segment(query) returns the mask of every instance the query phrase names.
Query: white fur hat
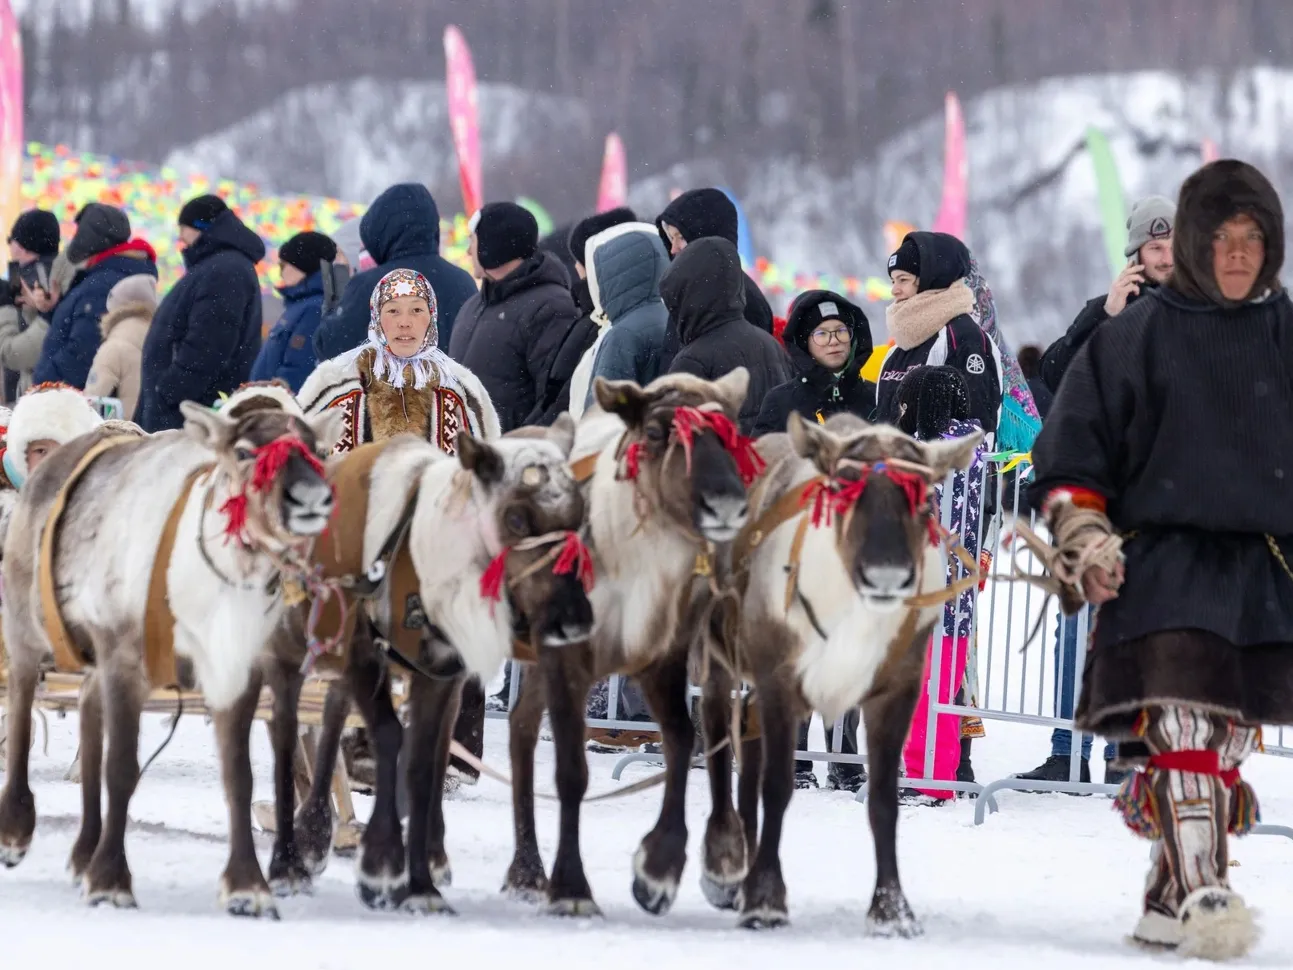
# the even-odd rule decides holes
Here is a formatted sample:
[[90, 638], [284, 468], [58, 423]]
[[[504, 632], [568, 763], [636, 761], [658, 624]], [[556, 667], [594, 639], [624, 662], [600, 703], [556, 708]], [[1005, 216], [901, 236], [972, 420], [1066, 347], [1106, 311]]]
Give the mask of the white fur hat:
[[288, 386], [278, 381], [261, 381], [244, 383], [220, 402], [218, 410], [227, 415], [240, 405], [252, 401], [256, 401], [255, 410], [276, 405], [279, 409], [293, 415], [303, 416], [304, 412]]
[[47, 388], [35, 388], [20, 397], [15, 405], [9, 422], [6, 447], [19, 467], [25, 469], [27, 447], [33, 441], [49, 439], [62, 444], [96, 428], [103, 420], [88, 398], [80, 391], [73, 388], [56, 386]]

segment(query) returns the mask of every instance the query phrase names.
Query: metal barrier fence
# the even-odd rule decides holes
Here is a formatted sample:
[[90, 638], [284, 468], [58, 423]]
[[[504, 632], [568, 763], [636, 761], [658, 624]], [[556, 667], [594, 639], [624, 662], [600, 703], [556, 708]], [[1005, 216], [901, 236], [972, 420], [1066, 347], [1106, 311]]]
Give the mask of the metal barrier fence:
[[[1026, 469], [1013, 472], [1010, 461], [994, 458], [984, 462], [980, 489], [964, 488], [958, 503], [951, 475], [941, 490], [940, 522], [954, 535], [963, 536], [973, 508], [969, 499], [977, 490], [981, 548], [992, 552], [992, 563], [983, 590], [972, 587], [968, 605], [961, 596], [952, 607], [954, 633], [968, 612], [970, 631], [966, 682], [975, 704], [955, 702], [959, 684], [951, 684], [945, 701], [938, 696], [943, 677], [942, 622], [935, 626], [933, 647], [930, 651], [923, 777], [904, 777], [900, 783], [907, 787], [964, 792], [976, 797], [975, 822], [981, 824], [999, 808], [995, 794], [1003, 790], [1038, 791], [1113, 796], [1119, 786], [1080, 780], [1083, 737], [1074, 730], [1073, 712], [1079, 695], [1092, 615], [1089, 608], [1068, 619], [1033, 585], [994, 578], [1014, 572], [1041, 575], [1041, 565], [1021, 542], [1016, 550], [1010, 535], [1016, 512], [1040, 535], [1045, 531], [1035, 514], [1025, 508]], [[939, 716], [971, 717], [1070, 732], [1069, 778], [1062, 781], [1040, 781], [1012, 776], [983, 783], [928, 777], [934, 758]], [[639, 731], [658, 731], [655, 723], [619, 718], [619, 675], [610, 677], [607, 718], [587, 720], [590, 727]], [[798, 750], [796, 760], [866, 765], [866, 755], [842, 754], [843, 718], [832, 726], [831, 751]], [[1286, 738], [1283, 727], [1265, 730], [1264, 754], [1293, 758], [1293, 732]], [[631, 751], [617, 761], [611, 775], [617, 781], [630, 763], [662, 763], [660, 754]], [[1259, 824], [1254, 832], [1293, 837], [1293, 827]], [[520, 679], [512, 676], [508, 709], [515, 705]], [[867, 793], [864, 785], [855, 798], [864, 802]], [[491, 716], [506, 718], [507, 711], [491, 711]], [[1092, 738], [1092, 755], [1101, 741]]]

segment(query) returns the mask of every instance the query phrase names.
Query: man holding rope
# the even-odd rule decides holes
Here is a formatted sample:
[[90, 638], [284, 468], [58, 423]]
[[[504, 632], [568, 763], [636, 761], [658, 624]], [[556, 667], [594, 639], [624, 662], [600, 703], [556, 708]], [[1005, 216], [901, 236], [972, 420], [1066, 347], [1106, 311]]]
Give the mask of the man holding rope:
[[1284, 220], [1280, 199], [1264, 175], [1243, 162], [1224, 160], [1208, 164], [1187, 179], [1180, 193], [1173, 242], [1175, 268], [1170, 280], [1122, 312], [1117, 327], [1100, 327], [1076, 355], [1034, 449], [1037, 498], [1055, 544], [1045, 559], [1067, 615], [1087, 604], [1100, 605], [1076, 714], [1076, 728], [1117, 740], [1120, 764], [1137, 769], [1124, 783], [1116, 803], [1132, 831], [1153, 840], [1152, 861], [1135, 941], [1196, 957], [1223, 959], [1245, 955], [1258, 937], [1253, 915], [1228, 883], [1228, 833], [1245, 834], [1258, 819], [1256, 799], [1238, 769], [1260, 742], [1260, 724], [1293, 724], [1293, 505], [1288, 499], [1293, 460], [1293, 305], [1277, 278], [1284, 258]]

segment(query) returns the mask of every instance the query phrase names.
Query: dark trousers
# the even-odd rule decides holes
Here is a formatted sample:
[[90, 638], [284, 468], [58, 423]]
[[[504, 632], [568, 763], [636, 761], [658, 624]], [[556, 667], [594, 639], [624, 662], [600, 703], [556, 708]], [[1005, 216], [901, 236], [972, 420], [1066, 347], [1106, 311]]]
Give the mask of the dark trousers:
[[[860, 720], [859, 710], [855, 708], [844, 714], [840, 753], [854, 755], [858, 754], [858, 732]], [[843, 777], [856, 776], [865, 772], [865, 767], [860, 764], [847, 764], [830, 762], [828, 772], [830, 777]], [[801, 724], [797, 740], [797, 750], [807, 750], [809, 728], [811, 716]], [[826, 750], [834, 754], [834, 724], [826, 724], [825, 728], [826, 738]], [[809, 773], [813, 771], [813, 762], [805, 760], [797, 760], [795, 764], [795, 773]]]

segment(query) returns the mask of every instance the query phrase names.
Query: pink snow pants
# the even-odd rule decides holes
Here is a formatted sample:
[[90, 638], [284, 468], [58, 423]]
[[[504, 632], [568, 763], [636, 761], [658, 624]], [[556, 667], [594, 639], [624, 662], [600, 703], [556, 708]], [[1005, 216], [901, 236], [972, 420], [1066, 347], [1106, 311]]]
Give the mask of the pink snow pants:
[[[930, 650], [927, 654], [920, 692], [904, 752], [904, 761], [907, 777], [912, 778], [930, 777], [939, 780], [954, 780], [960, 759], [961, 717], [954, 714], [938, 714], [936, 720], [933, 771], [926, 772], [925, 759], [929, 709], [929, 684], [932, 667], [932, 651], [937, 643], [941, 652], [940, 682], [938, 686], [938, 703], [949, 703], [963, 682], [968, 652], [968, 638], [956, 638], [940, 635], [931, 638]], [[934, 789], [911, 785], [915, 789], [934, 798], [949, 799], [954, 797], [955, 791]]]

